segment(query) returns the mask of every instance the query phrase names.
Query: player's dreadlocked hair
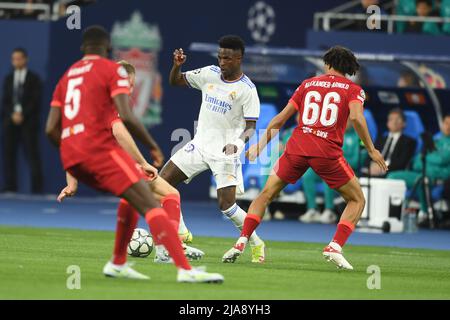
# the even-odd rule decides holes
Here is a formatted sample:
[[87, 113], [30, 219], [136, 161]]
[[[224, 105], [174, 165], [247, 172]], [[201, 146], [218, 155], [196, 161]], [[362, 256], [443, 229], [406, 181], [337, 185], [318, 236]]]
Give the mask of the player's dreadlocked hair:
[[244, 55], [245, 49], [245, 44], [243, 40], [239, 36], [235, 35], [226, 35], [222, 37], [221, 37], [218, 42], [220, 48], [238, 50], [240, 50], [242, 55]]
[[344, 47], [340, 46], [334, 46], [327, 51], [324, 55], [323, 60], [326, 65], [341, 73], [345, 76], [347, 74], [351, 76], [355, 74], [359, 70], [360, 66], [357, 60], [352, 51]]
[[82, 45], [85, 46], [100, 46], [104, 44], [105, 43], [109, 43], [110, 38], [109, 34], [103, 27], [98, 25], [94, 25], [94, 26], [87, 27], [84, 31], [82, 37]]

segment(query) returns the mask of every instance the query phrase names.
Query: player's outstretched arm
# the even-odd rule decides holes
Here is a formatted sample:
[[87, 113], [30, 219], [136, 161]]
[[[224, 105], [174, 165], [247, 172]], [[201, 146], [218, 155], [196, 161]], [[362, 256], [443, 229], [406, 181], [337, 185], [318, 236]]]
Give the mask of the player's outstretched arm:
[[129, 132], [121, 121], [115, 121], [112, 126], [112, 131], [114, 136], [121, 147], [133, 157], [133, 158], [149, 176], [151, 178], [156, 178], [157, 174], [157, 169], [150, 165], [143, 156]]
[[158, 145], [145, 128], [140, 121], [136, 118], [128, 104], [129, 100], [129, 96], [125, 94], [118, 94], [113, 99], [121, 119], [123, 123], [132, 135], [147, 146], [153, 154], [153, 152], [162, 154], [161, 150]]
[[379, 166], [381, 170], [385, 171], [389, 170], [381, 153], [376, 149], [370, 136], [366, 121], [363, 112], [363, 106], [361, 102], [356, 100], [350, 102], [349, 105], [350, 113], [349, 117], [352, 122], [354, 128], [360, 138], [364, 144], [367, 150], [369, 155], [374, 162]]
[[279, 133], [279, 130], [283, 127], [287, 120], [295, 114], [297, 110], [293, 104], [289, 102], [282, 111], [273, 118], [270, 122], [265, 132], [262, 136], [260, 140], [257, 144], [251, 146], [248, 150], [246, 154], [247, 158], [251, 161], [254, 161], [260, 154], [271, 140], [274, 137]]
[[47, 136], [52, 143], [53, 144], [57, 147], [59, 147], [60, 143], [61, 135], [61, 112], [60, 107], [51, 107], [50, 110], [47, 120], [46, 125], [45, 131]]
[[187, 86], [186, 80], [184, 78], [181, 72], [181, 68], [182, 64], [186, 61], [186, 54], [185, 56], [182, 48], [178, 49], [176, 49], [173, 54], [173, 65], [171, 71], [170, 70], [169, 81], [170, 85], [177, 86]]

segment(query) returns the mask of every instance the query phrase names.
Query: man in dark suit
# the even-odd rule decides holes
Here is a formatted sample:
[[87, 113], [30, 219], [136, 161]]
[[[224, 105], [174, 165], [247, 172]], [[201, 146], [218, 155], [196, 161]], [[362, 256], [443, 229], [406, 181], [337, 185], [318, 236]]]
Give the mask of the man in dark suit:
[[[402, 132], [406, 124], [406, 119], [403, 111], [399, 108], [395, 108], [389, 112], [387, 121], [388, 135], [379, 135], [375, 143], [375, 148], [381, 151], [389, 167], [389, 172], [400, 170], [404, 170], [407, 168], [415, 153], [416, 147], [416, 140], [405, 135]], [[384, 177], [385, 173], [380, 171], [376, 164], [367, 162], [366, 164], [369, 168], [371, 176], [378, 177]]]
[[17, 192], [17, 154], [19, 142], [22, 142], [27, 159], [30, 165], [32, 182], [32, 193], [42, 193], [42, 180], [41, 163], [39, 149], [39, 127], [41, 94], [42, 88], [40, 79], [36, 74], [27, 69], [28, 56], [26, 50], [21, 48], [16, 48], [12, 53], [11, 59], [13, 70], [5, 79], [3, 85], [3, 93], [1, 113], [4, 143], [4, 148], [3, 152], [5, 187], [3, 191], [8, 192]]

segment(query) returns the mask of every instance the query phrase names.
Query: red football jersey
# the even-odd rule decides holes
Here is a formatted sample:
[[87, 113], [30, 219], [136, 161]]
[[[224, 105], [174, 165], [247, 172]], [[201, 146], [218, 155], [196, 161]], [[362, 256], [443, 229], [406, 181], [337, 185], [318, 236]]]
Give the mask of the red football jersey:
[[287, 144], [286, 149], [287, 153], [313, 157], [320, 157], [332, 159], [340, 158], [343, 154], [342, 148], [343, 142], [343, 138], [349, 114], [349, 103], [354, 100], [364, 103], [365, 95], [361, 87], [344, 77], [333, 75], [323, 75], [304, 80], [294, 93], [290, 100], [299, 112], [298, 120], [298, 124]]
[[62, 120], [60, 152], [64, 170], [83, 161], [87, 158], [118, 147], [117, 143], [111, 132], [111, 121], [117, 113], [112, 97], [121, 94], [129, 94], [130, 88], [127, 71], [120, 65], [113, 61], [94, 55], [88, 55], [71, 66], [60, 80], [54, 92], [51, 107], [61, 107]]

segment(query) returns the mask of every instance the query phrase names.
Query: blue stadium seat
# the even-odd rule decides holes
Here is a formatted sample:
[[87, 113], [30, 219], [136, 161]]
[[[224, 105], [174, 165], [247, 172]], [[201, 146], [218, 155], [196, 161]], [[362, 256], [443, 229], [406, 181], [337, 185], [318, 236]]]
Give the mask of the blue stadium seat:
[[258, 120], [256, 125], [256, 129], [265, 129], [273, 118], [277, 115], [278, 111], [275, 105], [270, 103], [261, 103], [260, 106], [260, 116]]
[[433, 187], [432, 186], [431, 193], [431, 197], [434, 201], [438, 201], [438, 200], [442, 199], [442, 192], [443, 194], [444, 186], [442, 185], [437, 185]]
[[370, 135], [373, 141], [375, 141], [377, 137], [378, 130], [377, 125], [373, 116], [372, 112], [368, 109], [364, 109], [364, 114], [368, 127]]
[[261, 164], [258, 162], [254, 162], [256, 163], [246, 164], [245, 166], [245, 170], [243, 170], [243, 173], [244, 187], [246, 190], [251, 188], [255, 188], [260, 189], [263, 187], [261, 182], [262, 168]]
[[[243, 170], [244, 186], [246, 189], [255, 187], [262, 188], [261, 176], [262, 168], [262, 163], [270, 163], [270, 154], [267, 152], [263, 152], [259, 158], [254, 162], [250, 164], [247, 159], [241, 158], [243, 164], [242, 169]], [[249, 143], [255, 143], [259, 140], [260, 136], [267, 127], [271, 120], [276, 116], [278, 112], [276, 106], [270, 103], [260, 103], [260, 116], [256, 124], [256, 132], [254, 138], [253, 136]], [[269, 143], [266, 150], [270, 150], [271, 144]]]
[[440, 132], [438, 132], [433, 136], [433, 140], [435, 140], [435, 141], [441, 138], [442, 138], [442, 132], [438, 131]]
[[289, 184], [283, 189], [284, 193], [288, 194], [292, 194], [300, 190], [302, 186], [302, 179], [300, 179], [294, 184]]
[[420, 136], [424, 131], [424, 126], [422, 121], [419, 115], [416, 111], [406, 110], [404, 112], [406, 119], [406, 126], [403, 132], [406, 136], [407, 135], [416, 140], [417, 144], [416, 151], [416, 153], [420, 151], [423, 143], [420, 137]]

